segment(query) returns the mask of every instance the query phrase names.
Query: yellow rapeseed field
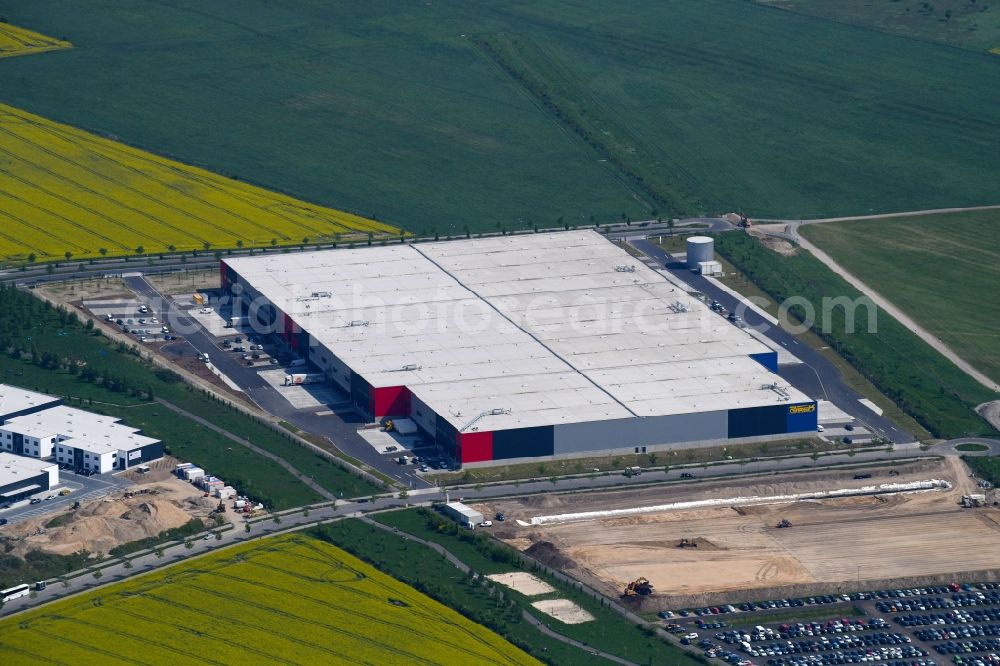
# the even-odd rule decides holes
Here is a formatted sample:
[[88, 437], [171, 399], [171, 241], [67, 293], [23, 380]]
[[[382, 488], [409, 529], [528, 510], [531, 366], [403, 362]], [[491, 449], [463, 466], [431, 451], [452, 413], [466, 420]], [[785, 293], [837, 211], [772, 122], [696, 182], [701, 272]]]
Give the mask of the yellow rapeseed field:
[[247, 544], [31, 611], [0, 621], [0, 662], [6, 666], [45, 664], [177, 664], [194, 662], [216, 664], [408, 664], [475, 665], [538, 664], [533, 658], [488, 630], [327, 543], [297, 534]]
[[0, 23], [0, 58], [11, 56], [25, 55], [49, 51], [71, 48], [71, 44], [67, 41], [52, 38], [27, 29], [5, 23]]
[[37, 260], [93, 257], [240, 247], [253, 248], [332, 241], [342, 237], [398, 234], [392, 227], [348, 213], [311, 204], [162, 157], [0, 104], [0, 260], [21, 261], [33, 254]]

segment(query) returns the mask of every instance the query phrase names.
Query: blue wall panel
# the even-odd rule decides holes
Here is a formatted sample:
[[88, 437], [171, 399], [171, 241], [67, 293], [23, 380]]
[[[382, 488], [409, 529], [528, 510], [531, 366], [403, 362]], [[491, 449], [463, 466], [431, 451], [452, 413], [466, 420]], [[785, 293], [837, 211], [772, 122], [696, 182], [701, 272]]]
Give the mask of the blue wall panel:
[[786, 422], [786, 432], [792, 433], [797, 432], [815, 431], [817, 428], [818, 411], [816, 402], [807, 402], [788, 406], [788, 410]]
[[751, 354], [750, 358], [757, 362], [764, 367], [769, 370], [776, 373], [778, 372], [778, 356], [776, 351], [769, 351], [756, 354]]

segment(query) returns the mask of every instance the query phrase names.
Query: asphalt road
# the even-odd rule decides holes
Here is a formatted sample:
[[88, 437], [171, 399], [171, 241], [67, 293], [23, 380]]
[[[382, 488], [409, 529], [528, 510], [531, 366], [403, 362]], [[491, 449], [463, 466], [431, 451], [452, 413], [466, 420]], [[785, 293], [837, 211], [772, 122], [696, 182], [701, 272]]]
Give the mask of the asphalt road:
[[426, 487], [430, 485], [416, 474], [413, 467], [399, 465], [388, 456], [380, 454], [367, 442], [359, 436], [357, 430], [364, 423], [352, 409], [317, 417], [315, 408], [297, 409], [277, 390], [258, 374], [258, 368], [244, 366], [238, 355], [221, 347], [218, 339], [172, 301], [164, 297], [142, 276], [124, 277], [125, 284], [131, 289], [168, 323], [173, 332], [183, 336], [198, 352], [207, 353], [213, 366], [242, 389], [248, 398], [261, 409], [304, 430], [329, 441], [340, 450], [411, 488]]
[[[214, 253], [195, 256], [179, 255], [167, 255], [162, 259], [156, 257], [133, 258], [129, 261], [117, 258], [88, 261], [59, 262], [60, 266], [49, 273], [44, 263], [31, 267], [25, 266], [25, 270], [10, 270], [0, 271], [0, 281], [27, 285], [133, 272], [150, 274], [209, 269], [219, 265]], [[578, 229], [609, 229], [609, 237], [613, 239], [628, 238], [641, 238], [651, 235], [671, 233], [669, 224], [650, 220], [633, 222], [629, 225], [621, 223], [596, 227], [582, 227]], [[678, 232], [691, 225], [707, 225], [706, 232], [730, 231], [734, 227], [726, 219], [710, 217], [684, 218], [675, 223], [673, 231]], [[234, 249], [225, 250], [225, 256], [250, 256], [251, 252], [261, 253], [260, 249]], [[305, 248], [290, 247], [273, 250], [292, 254], [304, 251], [315, 251], [315, 247]], [[560, 232], [563, 228], [539, 229], [539, 232]], [[483, 236], [496, 235], [487, 233]]]
[[719, 288], [702, 276], [692, 272], [682, 263], [675, 260], [666, 252], [648, 240], [638, 239], [631, 241], [631, 245], [664, 266], [669, 272], [695, 290], [706, 295], [722, 304], [728, 311], [740, 314], [747, 325], [755, 328], [771, 340], [784, 347], [801, 360], [802, 364], [779, 366], [779, 375], [801, 391], [813, 397], [828, 400], [850, 415], [876, 435], [880, 435], [898, 443], [914, 441], [914, 436], [887, 418], [877, 415], [858, 401], [863, 397], [845, 384], [838, 368], [818, 352], [798, 340], [796, 336], [781, 328], [773, 325], [729, 293]]
[[[1, 616], [36, 606], [49, 601], [152, 570], [181, 560], [188, 556], [331, 519], [358, 516], [365, 512], [419, 505], [439, 500], [472, 502], [492, 498], [534, 495], [552, 492], [585, 492], [608, 488], [641, 487], [669, 482], [697, 486], [698, 480], [742, 474], [769, 474], [839, 464], [854, 465], [937, 455], [934, 451], [924, 452], [915, 444], [896, 447], [891, 453], [883, 449], [825, 456], [816, 461], [806, 456], [761, 461], [745, 465], [735, 462], [694, 469], [695, 480], [684, 480], [679, 477], [684, 469], [672, 468], [666, 473], [659, 471], [628, 477], [618, 474], [564, 478], [555, 480], [541, 479], [443, 491], [435, 487], [427, 487], [415, 490], [405, 499], [395, 495], [378, 497], [374, 500], [337, 501], [335, 507], [310, 508], [308, 517], [299, 508], [282, 514], [279, 523], [267, 520], [254, 523], [248, 533], [241, 525], [221, 533], [221, 539], [193, 540], [189, 550], [183, 544], [163, 549], [163, 558], [150, 553], [132, 558], [132, 568], [126, 568], [120, 563], [101, 568], [102, 575], [99, 580], [88, 574], [75, 579], [68, 588], [52, 580], [45, 590], [39, 591], [35, 598], [26, 597], [8, 602], [0, 611]], [[637, 505], [641, 504], [641, 496], [637, 494]]]
[[27, 503], [8, 509], [0, 510], [0, 518], [5, 518], [12, 524], [67, 508], [77, 501], [84, 502], [98, 498], [132, 484], [128, 480], [110, 474], [90, 476], [82, 476], [66, 470], [59, 470], [60, 482], [59, 486], [69, 488], [72, 492], [66, 496], [58, 496], [34, 505]]
[[607, 237], [613, 240], [627, 240], [644, 239], [651, 236], [673, 234], [692, 231], [686, 227], [696, 226], [705, 233], [715, 233], [732, 230], [734, 226], [726, 219], [714, 217], [695, 217], [683, 219], [675, 223], [672, 228], [669, 224], [653, 220], [634, 222], [629, 225], [617, 225], [610, 230]]

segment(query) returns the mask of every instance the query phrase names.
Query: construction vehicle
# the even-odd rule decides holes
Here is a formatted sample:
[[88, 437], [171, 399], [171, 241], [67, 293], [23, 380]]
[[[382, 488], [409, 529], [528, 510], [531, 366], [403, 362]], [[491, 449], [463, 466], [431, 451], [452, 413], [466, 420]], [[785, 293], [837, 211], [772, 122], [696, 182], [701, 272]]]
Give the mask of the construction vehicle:
[[960, 506], [967, 508], [973, 508], [985, 506], [986, 502], [986, 498], [985, 494], [974, 494], [970, 495], [963, 495], [960, 501]]
[[697, 548], [698, 544], [693, 540], [686, 538], [682, 538], [677, 545], [678, 548]]
[[220, 500], [217, 506], [213, 512], [214, 513], [224, 513], [226, 512], [226, 508], [224, 500]]
[[741, 212], [740, 211], [739, 216], [740, 220], [738, 226], [741, 230], [748, 230], [754, 226], [752, 222], [745, 213]]
[[792, 527], [792, 523], [788, 520], [787, 519], [783, 519], [777, 524], [776, 528], [788, 528]]
[[645, 596], [653, 593], [653, 587], [649, 581], [644, 576], [637, 579], [628, 583], [623, 593], [622, 597]]

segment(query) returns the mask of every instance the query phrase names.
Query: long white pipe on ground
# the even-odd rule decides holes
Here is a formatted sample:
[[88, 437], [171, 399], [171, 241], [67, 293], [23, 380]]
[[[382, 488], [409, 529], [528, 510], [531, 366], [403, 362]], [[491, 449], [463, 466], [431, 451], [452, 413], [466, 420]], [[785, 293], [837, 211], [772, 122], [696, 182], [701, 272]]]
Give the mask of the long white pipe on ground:
[[946, 480], [932, 479], [906, 483], [890, 483], [854, 488], [838, 489], [797, 494], [769, 496], [757, 496], [687, 501], [660, 505], [531, 517], [531, 525], [540, 525], [550, 523], [624, 516], [676, 510], [730, 506], [789, 503], [803, 501], [866, 495], [877, 495], [913, 492], [922, 492], [951, 489], [952, 485]]

